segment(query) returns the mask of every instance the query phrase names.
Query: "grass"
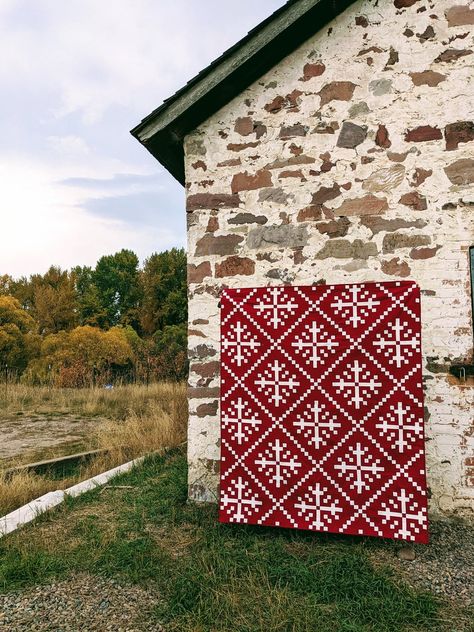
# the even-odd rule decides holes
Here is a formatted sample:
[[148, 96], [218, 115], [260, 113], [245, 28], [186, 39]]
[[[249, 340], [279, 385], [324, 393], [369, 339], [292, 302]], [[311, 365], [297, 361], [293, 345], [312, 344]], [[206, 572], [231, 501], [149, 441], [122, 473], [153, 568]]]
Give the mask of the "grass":
[[149, 626], [162, 624], [166, 630], [184, 632], [375, 632], [468, 631], [468, 617], [430, 595], [412, 590], [388, 568], [371, 562], [378, 550], [396, 549], [396, 543], [374, 539], [343, 537], [278, 529], [218, 524], [215, 506], [197, 506], [186, 502], [186, 463], [182, 448], [163, 455], [148, 458], [143, 465], [113, 482], [116, 487], [94, 492], [68, 502], [52, 514], [42, 516], [37, 523], [0, 541], [0, 589], [5, 591], [32, 586], [79, 572], [104, 575], [147, 586], [156, 593], [156, 606]]
[[[98, 425], [96, 432], [81, 449], [107, 448], [108, 452], [97, 457], [70, 476], [59, 479], [53, 475], [42, 476], [29, 472], [21, 472], [10, 478], [2, 478], [0, 469], [0, 516], [5, 514], [39, 496], [57, 489], [63, 489], [140, 456], [168, 447], [174, 447], [186, 440], [187, 411], [186, 388], [184, 384], [154, 384], [148, 388], [143, 386], [128, 386], [106, 391], [95, 389], [79, 391], [69, 391], [70, 409], [83, 414], [80, 410], [88, 410], [102, 416], [103, 407], [109, 405], [115, 418]], [[15, 404], [36, 409], [49, 407], [49, 410], [67, 405], [63, 390], [50, 393], [49, 398], [45, 389], [30, 393], [29, 388], [20, 386], [15, 397]], [[10, 461], [3, 466], [15, 465]]]

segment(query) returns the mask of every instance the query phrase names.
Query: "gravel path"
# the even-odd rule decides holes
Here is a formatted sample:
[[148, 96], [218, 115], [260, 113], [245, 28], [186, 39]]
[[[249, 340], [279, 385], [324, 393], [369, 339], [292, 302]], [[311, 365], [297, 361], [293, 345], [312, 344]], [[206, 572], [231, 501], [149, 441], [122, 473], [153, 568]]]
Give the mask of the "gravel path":
[[63, 581], [41, 586], [27, 591], [0, 595], [0, 632], [164, 632], [162, 627], [150, 621], [150, 613], [157, 601], [157, 595], [138, 587], [127, 585], [113, 580], [82, 574]]

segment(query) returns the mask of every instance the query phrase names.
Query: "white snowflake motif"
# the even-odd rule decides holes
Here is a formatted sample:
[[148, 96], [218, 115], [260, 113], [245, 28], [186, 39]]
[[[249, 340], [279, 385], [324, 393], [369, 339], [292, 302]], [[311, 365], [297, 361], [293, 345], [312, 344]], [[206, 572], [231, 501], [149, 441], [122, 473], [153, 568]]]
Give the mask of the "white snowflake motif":
[[339, 505], [338, 499], [333, 499], [326, 488], [317, 483], [314, 487], [310, 487], [308, 492], [294, 506], [298, 511], [298, 516], [310, 521], [308, 526], [311, 529], [327, 531], [333, 520], [343, 510]]
[[288, 298], [283, 299], [283, 296], [286, 292], [284, 288], [271, 288], [266, 296], [258, 302], [255, 308], [259, 315], [263, 315], [264, 319], [275, 329], [284, 324], [289, 317], [293, 314], [298, 307], [297, 303]]
[[256, 429], [257, 427], [261, 425], [261, 420], [254, 414], [250, 411], [246, 413], [247, 404], [243, 402], [242, 398], [238, 398], [237, 402], [232, 403], [231, 405], [234, 411], [234, 414], [223, 414], [222, 419], [223, 428], [233, 427], [233, 435], [240, 446], [244, 442], [249, 441], [250, 437]]
[[398, 494], [387, 502], [382, 504], [383, 509], [377, 513], [382, 517], [382, 523], [389, 526], [394, 532], [394, 538], [414, 541], [417, 534], [419, 534], [422, 527], [426, 526], [427, 520], [426, 509], [420, 506], [414, 499], [414, 495], [406, 492], [406, 490], [402, 488]]
[[233, 494], [224, 493], [221, 498], [221, 508], [225, 510], [231, 522], [235, 522], [239, 523], [247, 521], [250, 515], [256, 511], [262, 505], [262, 501], [258, 500], [258, 495], [254, 495], [248, 483], [241, 478], [243, 477], [238, 477], [236, 481], [232, 481], [226, 491]]
[[258, 341], [253, 338], [248, 330], [247, 325], [243, 324], [239, 321], [231, 331], [229, 337], [222, 340], [222, 345], [224, 350], [235, 348], [235, 354], [232, 354], [229, 359], [231, 363], [236, 363], [238, 367], [241, 367], [244, 362], [248, 362], [254, 352], [255, 353], [261, 345]]
[[366, 290], [359, 286], [353, 286], [348, 288], [339, 299], [331, 304], [337, 314], [341, 314], [345, 319], [347, 324], [350, 324], [354, 328], [364, 324], [369, 316], [376, 311], [376, 308], [380, 305], [380, 301], [374, 299], [369, 290]]
[[336, 421], [325, 408], [324, 404], [315, 401], [314, 403], [308, 404], [302, 418], [293, 423], [298, 428], [297, 433], [302, 433], [309, 439], [309, 443], [314, 445], [317, 451], [322, 446], [327, 446], [327, 439], [341, 427], [341, 424]]
[[386, 435], [393, 443], [401, 454], [414, 443], [418, 439], [422, 437], [423, 426], [421, 421], [415, 413], [410, 412], [410, 408], [405, 408], [401, 402], [397, 402], [399, 404], [390, 406], [390, 411], [384, 419], [380, 419], [376, 426], [381, 432], [382, 435]]
[[381, 334], [377, 334], [377, 340], [372, 344], [377, 347], [377, 353], [384, 353], [388, 358], [390, 364], [395, 364], [399, 369], [405, 364], [409, 364], [410, 360], [413, 356], [415, 351], [419, 351], [420, 347], [420, 338], [418, 334], [413, 333], [413, 331], [406, 322], [402, 323], [398, 317], [391, 329], [387, 329]]
[[363, 447], [358, 442], [355, 447], [350, 448], [352, 455], [347, 454], [343, 457], [339, 457], [338, 464], [333, 467], [340, 472], [339, 476], [346, 476], [350, 483], [350, 487], [360, 494], [366, 489], [370, 489], [370, 483], [373, 483], [376, 478], [380, 480], [384, 467], [380, 465], [380, 460], [373, 457], [367, 447]]
[[300, 384], [285, 368], [285, 364], [275, 360], [271, 366], [264, 372], [261, 378], [255, 381], [259, 392], [269, 393], [269, 398], [274, 404], [277, 407], [287, 402], [287, 396], [295, 391]]
[[334, 351], [339, 345], [327, 332], [325, 332], [323, 327], [319, 325], [314, 321], [310, 325], [306, 325], [306, 329], [301, 338], [292, 343], [292, 346], [302, 353], [306, 360], [306, 364], [311, 364], [313, 368], [317, 368], [319, 364], [329, 357], [330, 353]]
[[297, 472], [301, 465], [297, 459], [293, 456], [286, 443], [276, 439], [274, 443], [270, 443], [268, 448], [264, 452], [259, 454], [259, 458], [254, 461], [258, 468], [259, 472], [264, 473], [274, 483], [277, 488], [280, 488], [282, 484], [285, 484], [291, 475]]
[[358, 410], [361, 406], [366, 405], [372, 396], [377, 394], [382, 384], [376, 377], [372, 376], [366, 365], [356, 360], [352, 365], [348, 365], [347, 370], [333, 385], [337, 390], [340, 393]]

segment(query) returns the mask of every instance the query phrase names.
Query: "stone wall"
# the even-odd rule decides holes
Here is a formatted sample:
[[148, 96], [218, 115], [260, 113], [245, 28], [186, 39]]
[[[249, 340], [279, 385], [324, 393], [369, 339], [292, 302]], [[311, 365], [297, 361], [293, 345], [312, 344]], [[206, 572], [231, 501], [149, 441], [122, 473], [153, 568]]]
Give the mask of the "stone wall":
[[219, 468], [219, 293], [221, 288], [286, 284], [342, 283], [411, 278], [422, 288], [424, 376], [426, 408], [428, 473], [433, 512], [472, 512], [474, 493], [473, 418], [474, 380], [461, 381], [447, 374], [451, 363], [472, 361], [472, 323], [468, 251], [474, 240], [474, 2], [453, 7], [453, 0], [361, 0], [186, 138], [190, 324], [190, 412], [189, 433], [190, 497], [197, 500], [216, 500]]

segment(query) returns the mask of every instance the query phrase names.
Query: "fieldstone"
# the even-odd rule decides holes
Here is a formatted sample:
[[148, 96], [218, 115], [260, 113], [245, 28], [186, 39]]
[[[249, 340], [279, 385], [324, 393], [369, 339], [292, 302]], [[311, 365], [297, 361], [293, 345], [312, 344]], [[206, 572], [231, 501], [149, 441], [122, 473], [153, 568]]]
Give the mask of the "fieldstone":
[[440, 54], [434, 61], [437, 63], [450, 63], [455, 61], [465, 56], [472, 55], [473, 51], [469, 49], [447, 49]]
[[280, 130], [280, 134], [279, 135], [280, 139], [287, 140], [296, 137], [301, 136], [306, 136], [309, 128], [299, 123], [289, 126], [282, 126]]
[[253, 121], [251, 117], [238, 117], [235, 123], [234, 131], [242, 136], [247, 136], [253, 133], [254, 129], [254, 125]]
[[229, 255], [234, 254], [237, 246], [242, 242], [244, 238], [238, 235], [227, 235], [215, 236], [212, 234], [207, 234], [197, 242], [195, 255], [198, 256], [221, 255]]
[[214, 378], [219, 375], [220, 367], [220, 361], [210, 361], [212, 362], [200, 363], [195, 363], [191, 364], [190, 370], [198, 375], [203, 378]]
[[326, 66], [321, 62], [317, 63], [308, 63], [304, 66], [303, 71], [303, 76], [300, 80], [306, 82], [313, 78], [321, 76], [326, 70]]
[[337, 198], [341, 194], [340, 187], [336, 182], [332, 187], [321, 187], [317, 192], [313, 193], [311, 203], [313, 205], [321, 205], [328, 201]]
[[202, 360], [211, 357], [216, 356], [217, 352], [214, 348], [209, 345], [201, 344], [192, 349], [189, 349], [188, 356], [190, 360]]
[[299, 226], [285, 225], [279, 226], [273, 225], [253, 229], [249, 234], [247, 240], [247, 246], [249, 249], [272, 248], [278, 246], [282, 248], [302, 248], [307, 244], [309, 237], [308, 231], [306, 226]]
[[397, 257], [390, 260], [383, 261], [381, 267], [384, 274], [392, 276], [402, 277], [404, 278], [410, 276], [411, 270], [407, 262], [403, 261]]
[[387, 148], [391, 147], [391, 142], [389, 138], [389, 134], [387, 128], [383, 125], [379, 125], [378, 128], [375, 139], [375, 144], [383, 148]]
[[352, 97], [356, 86], [357, 85], [349, 81], [335, 81], [337, 82], [332, 82], [325, 85], [318, 94], [321, 98], [320, 107], [322, 107], [326, 104], [334, 100], [345, 101], [349, 101]]
[[379, 198], [371, 194], [365, 196], [360, 198], [353, 198], [345, 200], [342, 205], [333, 211], [336, 216], [355, 216], [380, 214], [387, 210], [388, 210], [388, 204], [386, 198]]
[[385, 70], [391, 66], [392, 66], [399, 62], [399, 53], [392, 47], [391, 46], [388, 60], [386, 64]]
[[271, 187], [272, 183], [271, 173], [267, 170], [263, 169], [254, 174], [250, 174], [247, 172], [237, 174], [233, 176], [231, 187], [232, 193], [235, 194], [242, 191], [253, 190], [267, 187]]
[[186, 206], [187, 212], [192, 212], [196, 210], [207, 209], [232, 208], [238, 208], [241, 202], [240, 196], [235, 194], [231, 195], [222, 193], [218, 194], [204, 193], [199, 193], [191, 195], [187, 196]]
[[307, 181], [302, 171], [300, 170], [287, 170], [282, 172], [281, 172], [278, 177], [279, 179], [296, 178], [300, 179], [303, 182]]
[[360, 102], [358, 103], [353, 104], [349, 110], [349, 117], [351, 118], [355, 118], [363, 116], [371, 111], [370, 110], [366, 102]]
[[363, 189], [374, 193], [379, 192], [387, 192], [400, 186], [404, 179], [405, 173], [405, 167], [400, 164], [395, 164], [395, 165], [385, 168], [380, 169], [372, 173], [364, 182], [362, 186]]
[[370, 91], [376, 96], [381, 96], [390, 93], [392, 90], [392, 81], [388, 79], [379, 79], [370, 82], [369, 87]]
[[351, 224], [350, 220], [346, 217], [341, 217], [337, 220], [333, 220], [317, 224], [316, 227], [321, 234], [327, 234], [329, 238], [344, 237], [347, 235], [349, 228]]
[[322, 205], [310, 205], [298, 211], [297, 220], [298, 222], [317, 221], [323, 219], [323, 209]]
[[188, 387], [187, 392], [189, 399], [212, 399], [220, 397], [220, 387]]
[[287, 97], [279, 96], [275, 97], [272, 102], [265, 105], [265, 110], [271, 114], [275, 114], [279, 112], [283, 109], [287, 109], [289, 111], [297, 111], [300, 100], [300, 98], [303, 93], [298, 90], [293, 90], [295, 91], [285, 96]]
[[417, 248], [412, 249], [410, 253], [410, 257], [415, 260], [422, 260], [431, 258], [435, 256], [440, 247], [441, 246], [436, 246], [431, 248], [427, 247]]
[[321, 250], [315, 256], [316, 259], [325, 259], [329, 258], [346, 259], [367, 259], [378, 254], [377, 245], [373, 242], [364, 242], [361, 240], [357, 239], [352, 242], [345, 240], [340, 240], [328, 241]]
[[189, 284], [200, 283], [207, 277], [212, 275], [211, 267], [210, 263], [206, 261], [198, 265], [192, 264], [188, 264], [188, 270], [187, 275]]
[[217, 163], [217, 167], [237, 166], [242, 164], [240, 158], [234, 158], [236, 159], [231, 159]]
[[457, 185], [466, 185], [474, 183], [474, 159], [468, 159], [462, 159], [458, 160], [447, 167], [444, 170], [451, 183]]
[[424, 125], [413, 129], [408, 130], [405, 134], [405, 142], [424, 142], [434, 140], [438, 140], [442, 138], [442, 133], [439, 128], [428, 125]]
[[216, 264], [216, 272], [215, 276], [218, 278], [241, 275], [249, 276], [255, 274], [255, 261], [245, 257], [232, 256], [219, 263]]
[[217, 414], [218, 406], [218, 400], [213, 401], [215, 402], [202, 404], [198, 406], [195, 413], [197, 417], [202, 418], [209, 416], [214, 416]]
[[387, 219], [377, 216], [368, 216], [361, 219], [361, 224], [370, 229], [373, 235], [374, 235], [380, 232], [393, 232], [402, 229], [411, 228], [415, 228], [419, 229], [427, 226], [427, 221], [422, 219], [418, 219], [414, 221], [409, 221], [398, 218], [394, 219]]
[[267, 188], [265, 189], [261, 189], [259, 193], [259, 202], [273, 202], [277, 204], [287, 204], [288, 199], [291, 194], [287, 193], [281, 188]]
[[420, 1], [421, 0], [394, 0], [394, 5], [397, 9], [408, 8]]
[[204, 156], [207, 152], [206, 148], [202, 139], [193, 139], [186, 141], [186, 155], [189, 156], [191, 155], [196, 156]]
[[240, 213], [228, 219], [228, 224], [235, 225], [251, 224], [254, 223], [261, 225], [268, 223], [268, 218], [262, 215], [261, 216], [257, 216], [250, 213]]
[[203, 171], [207, 171], [207, 166], [206, 164], [203, 160], [199, 160], [191, 164], [193, 168], [193, 169], [197, 170], [198, 169], [202, 169]]
[[219, 228], [219, 222], [217, 217], [212, 215], [209, 219], [208, 224], [206, 230], [207, 233], [212, 233], [216, 232]]
[[385, 235], [383, 241], [383, 253], [393, 253], [397, 250], [403, 248], [415, 248], [421, 246], [426, 246], [430, 244], [431, 240], [430, 236], [410, 233], [391, 233]]
[[427, 202], [425, 197], [420, 195], [418, 191], [414, 191], [403, 194], [398, 202], [414, 210], [418, 211], [422, 211], [427, 209]]
[[431, 170], [426, 170], [422, 168], [416, 168], [414, 173], [413, 175], [413, 179], [411, 183], [411, 186], [419, 186], [425, 182], [433, 173], [434, 172], [430, 169]]
[[409, 152], [408, 151], [403, 153], [387, 152], [387, 157], [393, 162], [404, 162]]
[[472, 8], [468, 5], [457, 5], [449, 8], [445, 13], [448, 24], [449, 27], [453, 27], [467, 25], [474, 25], [474, 7]]
[[343, 148], [354, 148], [361, 144], [366, 139], [367, 133], [367, 126], [359, 126], [351, 122], [345, 121], [343, 125], [337, 141], [337, 146]]
[[431, 25], [427, 26], [427, 27], [423, 33], [418, 33], [416, 34], [419, 39], [420, 42], [423, 43], [429, 40], [434, 38], [436, 34], [432, 26]]
[[369, 24], [369, 23], [366, 17], [361, 15], [362, 16], [356, 16], [355, 19], [355, 23], [357, 26], [361, 26], [364, 28], [366, 28]]
[[293, 283], [295, 277], [295, 273], [291, 272], [287, 269], [279, 269], [275, 268], [270, 270], [266, 273], [266, 277], [271, 279], [278, 280], [287, 285]]
[[237, 152], [243, 151], [250, 148], [254, 148], [258, 147], [261, 143], [258, 141], [253, 141], [255, 142], [241, 143], [229, 143], [226, 148], [230, 151]]
[[445, 128], [446, 150], [454, 150], [458, 148], [459, 143], [466, 143], [474, 140], [474, 121], [459, 121], [448, 125]]
[[314, 163], [317, 161], [312, 157], [304, 155], [295, 155], [291, 157], [286, 159], [278, 159], [273, 162], [266, 165], [265, 169], [279, 169], [297, 165], [310, 164]]
[[431, 70], [427, 70], [422, 72], [413, 72], [409, 73], [413, 83], [415, 86], [419, 86], [426, 85], [430, 87], [436, 87], [440, 83], [446, 79], [446, 76], [440, 73]]

